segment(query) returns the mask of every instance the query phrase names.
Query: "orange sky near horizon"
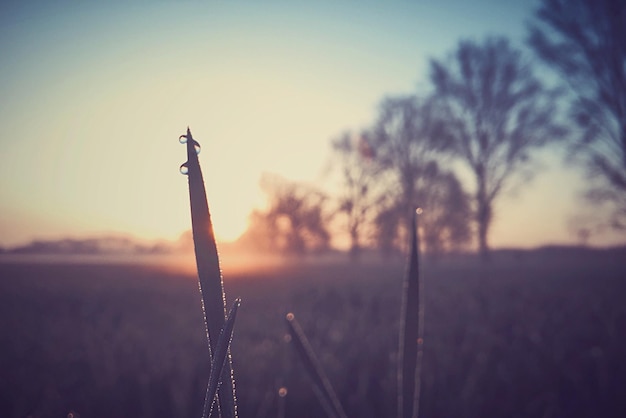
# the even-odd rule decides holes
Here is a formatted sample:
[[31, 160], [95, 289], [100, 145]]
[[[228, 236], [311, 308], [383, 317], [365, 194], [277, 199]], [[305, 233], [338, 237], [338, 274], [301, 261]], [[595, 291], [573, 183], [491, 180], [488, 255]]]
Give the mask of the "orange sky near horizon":
[[[444, 57], [464, 37], [479, 39], [491, 33], [509, 36], [519, 47], [525, 35], [524, 21], [530, 17], [535, 1], [529, 0], [512, 5], [492, 0], [471, 3], [455, 0], [433, 3], [397, 1], [383, 3], [366, 0], [357, 7], [326, 1], [295, 5], [283, 1], [254, 4], [207, 3], [103, 4], [24, 2], [0, 6], [0, 50], [2, 54], [0, 89], [0, 247], [22, 245], [31, 240], [121, 234], [148, 240], [176, 240], [190, 225], [187, 179], [177, 169], [185, 160], [185, 150], [176, 139], [189, 127], [202, 148], [200, 157], [216, 234], [221, 241], [233, 241], [246, 229], [249, 212], [265, 204], [258, 184], [263, 173], [275, 173], [288, 179], [309, 182], [333, 193], [337, 178], [326, 175], [331, 139], [348, 129], [358, 130], [373, 123], [378, 102], [386, 95], [427, 92], [427, 59]], [[583, 208], [578, 197], [585, 180], [579, 169], [564, 167], [560, 151], [547, 149], [538, 157], [544, 169], [529, 184], [503, 196], [498, 202], [490, 240], [493, 247], [531, 247], [544, 244], [576, 242], [571, 219], [576, 216], [594, 216], [593, 208]], [[623, 244], [624, 238], [607, 232], [591, 238], [591, 245]], [[473, 181], [466, 176], [462, 179], [470, 191]]]

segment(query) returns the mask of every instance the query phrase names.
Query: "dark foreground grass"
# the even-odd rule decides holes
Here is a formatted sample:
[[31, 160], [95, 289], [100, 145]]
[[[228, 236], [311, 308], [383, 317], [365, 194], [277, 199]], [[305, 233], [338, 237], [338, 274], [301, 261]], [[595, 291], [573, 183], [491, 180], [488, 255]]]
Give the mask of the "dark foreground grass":
[[[425, 328], [420, 417], [626, 417], [626, 260], [603, 254], [573, 257], [535, 255], [494, 261], [488, 268], [465, 262], [442, 263], [424, 267]], [[64, 417], [72, 410], [84, 417], [200, 417], [209, 373], [207, 350], [196, 277], [155, 268], [124, 265], [54, 265], [0, 264], [0, 417]], [[396, 366], [403, 260], [387, 265], [314, 264], [233, 276], [223, 271], [229, 307], [237, 296], [244, 300], [238, 314], [232, 347], [240, 417], [273, 417], [284, 411], [287, 417], [324, 417], [301, 365], [286, 341], [285, 314], [294, 310], [349, 417], [391, 417], [396, 415]]]

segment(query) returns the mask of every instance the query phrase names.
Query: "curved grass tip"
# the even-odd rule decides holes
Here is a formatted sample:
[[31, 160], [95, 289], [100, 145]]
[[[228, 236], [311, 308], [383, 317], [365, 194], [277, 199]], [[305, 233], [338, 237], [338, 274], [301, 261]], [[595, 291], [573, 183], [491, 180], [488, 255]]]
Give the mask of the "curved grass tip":
[[292, 342], [297, 353], [304, 366], [306, 372], [311, 381], [315, 393], [320, 403], [329, 417], [338, 418], [345, 418], [346, 416], [338, 397], [322, 367], [310, 343], [303, 330], [296, 319], [293, 313], [287, 313], [286, 318], [289, 335], [291, 335], [290, 342]]

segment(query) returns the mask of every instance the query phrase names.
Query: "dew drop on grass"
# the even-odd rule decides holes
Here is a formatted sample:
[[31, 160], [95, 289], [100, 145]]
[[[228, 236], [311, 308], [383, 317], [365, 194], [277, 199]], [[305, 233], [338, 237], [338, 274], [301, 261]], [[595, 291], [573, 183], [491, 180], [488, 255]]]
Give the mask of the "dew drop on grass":
[[179, 169], [181, 174], [186, 175], [188, 175], [189, 170], [187, 164], [188, 163], [183, 163], [180, 167]]
[[289, 313], [286, 315], [286, 319], [289, 321], [292, 321], [294, 319], [294, 315], [293, 313]]
[[419, 207], [416, 210], [416, 214], [419, 215], [421, 215], [423, 213], [423, 209]]
[[194, 149], [197, 155], [201, 152], [201, 147], [199, 143], [194, 140], [193, 143], [194, 141]]
[[187, 137], [186, 135], [182, 135], [179, 137], [179, 141], [181, 144], [185, 144], [187, 141]]
[[278, 395], [281, 397], [285, 397], [287, 395], [288, 391], [286, 387], [280, 387], [278, 391]]

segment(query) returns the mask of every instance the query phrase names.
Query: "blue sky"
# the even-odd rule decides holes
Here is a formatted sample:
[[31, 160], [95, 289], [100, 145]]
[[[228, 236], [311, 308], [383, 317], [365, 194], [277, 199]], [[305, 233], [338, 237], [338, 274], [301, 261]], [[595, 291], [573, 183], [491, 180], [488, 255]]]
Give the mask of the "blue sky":
[[[525, 33], [524, 22], [532, 12], [534, 1], [482, 1], [300, 2], [144, 2], [124, 3], [24, 2], [0, 6], [0, 178], [0, 245], [16, 245], [34, 238], [122, 233], [149, 239], [173, 239], [190, 226], [186, 179], [177, 172], [186, 152], [176, 139], [189, 126], [204, 149], [200, 155], [217, 235], [231, 240], [244, 230], [249, 212], [265, 203], [257, 185], [263, 171], [332, 188], [334, 181], [324, 174], [330, 152], [329, 141], [346, 129], [359, 129], [372, 123], [378, 101], [386, 94], [426, 93], [429, 88], [427, 76], [428, 58], [447, 56], [462, 38], [482, 39], [486, 35], [505, 35], [521, 46]], [[529, 185], [501, 198], [491, 238], [495, 246], [528, 246], [572, 240], [566, 220], [576, 212], [576, 194], [581, 178], [577, 171], [563, 168], [560, 157], [548, 150], [541, 158], [546, 169]], [[607, 238], [596, 243], [613, 242]]]

